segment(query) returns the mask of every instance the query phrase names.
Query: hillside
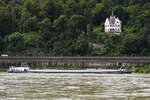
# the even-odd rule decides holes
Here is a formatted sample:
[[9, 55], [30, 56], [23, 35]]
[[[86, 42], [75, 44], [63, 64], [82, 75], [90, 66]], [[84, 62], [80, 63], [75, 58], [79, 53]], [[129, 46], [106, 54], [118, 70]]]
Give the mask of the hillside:
[[[0, 54], [19, 55], [24, 55], [28, 56], [35, 55], [60, 56], [150, 56], [150, 1], [148, 0], [0, 0]], [[122, 34], [118, 35], [104, 33], [104, 25], [105, 19], [111, 15], [112, 9], [114, 12], [114, 14], [120, 18], [122, 22]]]

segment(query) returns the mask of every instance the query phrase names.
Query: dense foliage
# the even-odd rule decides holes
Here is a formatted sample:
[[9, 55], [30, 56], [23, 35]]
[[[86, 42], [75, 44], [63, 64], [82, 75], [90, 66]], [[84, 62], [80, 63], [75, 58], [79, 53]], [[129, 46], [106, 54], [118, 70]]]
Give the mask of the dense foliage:
[[[150, 1], [148, 0], [0, 0], [0, 54], [19, 55], [36, 55], [59, 56], [95, 56], [93, 55], [102, 56], [100, 55], [109, 56], [120, 56], [124, 55], [137, 56], [137, 55], [144, 56], [150, 56]], [[108, 34], [103, 32], [104, 28], [104, 24], [105, 18], [110, 16], [113, 9], [115, 15], [119, 17], [122, 21], [123, 26], [121, 35]]]
[[147, 65], [143, 67], [135, 67], [132, 69], [134, 73], [150, 73], [150, 66]]

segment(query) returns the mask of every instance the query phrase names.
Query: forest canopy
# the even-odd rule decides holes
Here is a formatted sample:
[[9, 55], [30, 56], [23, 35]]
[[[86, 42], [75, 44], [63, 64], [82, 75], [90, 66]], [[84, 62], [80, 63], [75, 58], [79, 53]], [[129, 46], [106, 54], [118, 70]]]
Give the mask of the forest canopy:
[[[0, 0], [0, 54], [6, 54], [16, 56], [35, 56], [33, 55], [40, 56], [44, 55], [47, 56], [150, 56], [150, 1], [148, 0]], [[114, 14], [121, 19], [122, 23], [122, 33], [119, 35], [104, 33], [104, 23], [106, 18], [110, 16], [112, 11], [114, 11]]]

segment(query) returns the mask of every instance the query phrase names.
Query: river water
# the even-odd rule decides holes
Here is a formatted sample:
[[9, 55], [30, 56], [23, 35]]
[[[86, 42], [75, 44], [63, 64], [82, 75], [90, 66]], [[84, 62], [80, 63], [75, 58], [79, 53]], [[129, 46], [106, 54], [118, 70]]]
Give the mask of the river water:
[[150, 100], [150, 74], [48, 74], [28, 73], [22, 73], [18, 74], [12, 73], [0, 72], [0, 100]]

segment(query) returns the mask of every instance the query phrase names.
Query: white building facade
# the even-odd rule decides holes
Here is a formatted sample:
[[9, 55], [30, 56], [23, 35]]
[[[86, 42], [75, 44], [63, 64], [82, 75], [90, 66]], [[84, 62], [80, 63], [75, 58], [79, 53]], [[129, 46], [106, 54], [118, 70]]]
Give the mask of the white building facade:
[[113, 10], [112, 12], [112, 16], [111, 14], [110, 18], [106, 18], [105, 24], [104, 28], [105, 26], [105, 30], [104, 31], [108, 33], [110, 32], [111, 33], [121, 33], [122, 32], [121, 29], [121, 23], [122, 23], [120, 19], [119, 18], [114, 16], [113, 14]]

